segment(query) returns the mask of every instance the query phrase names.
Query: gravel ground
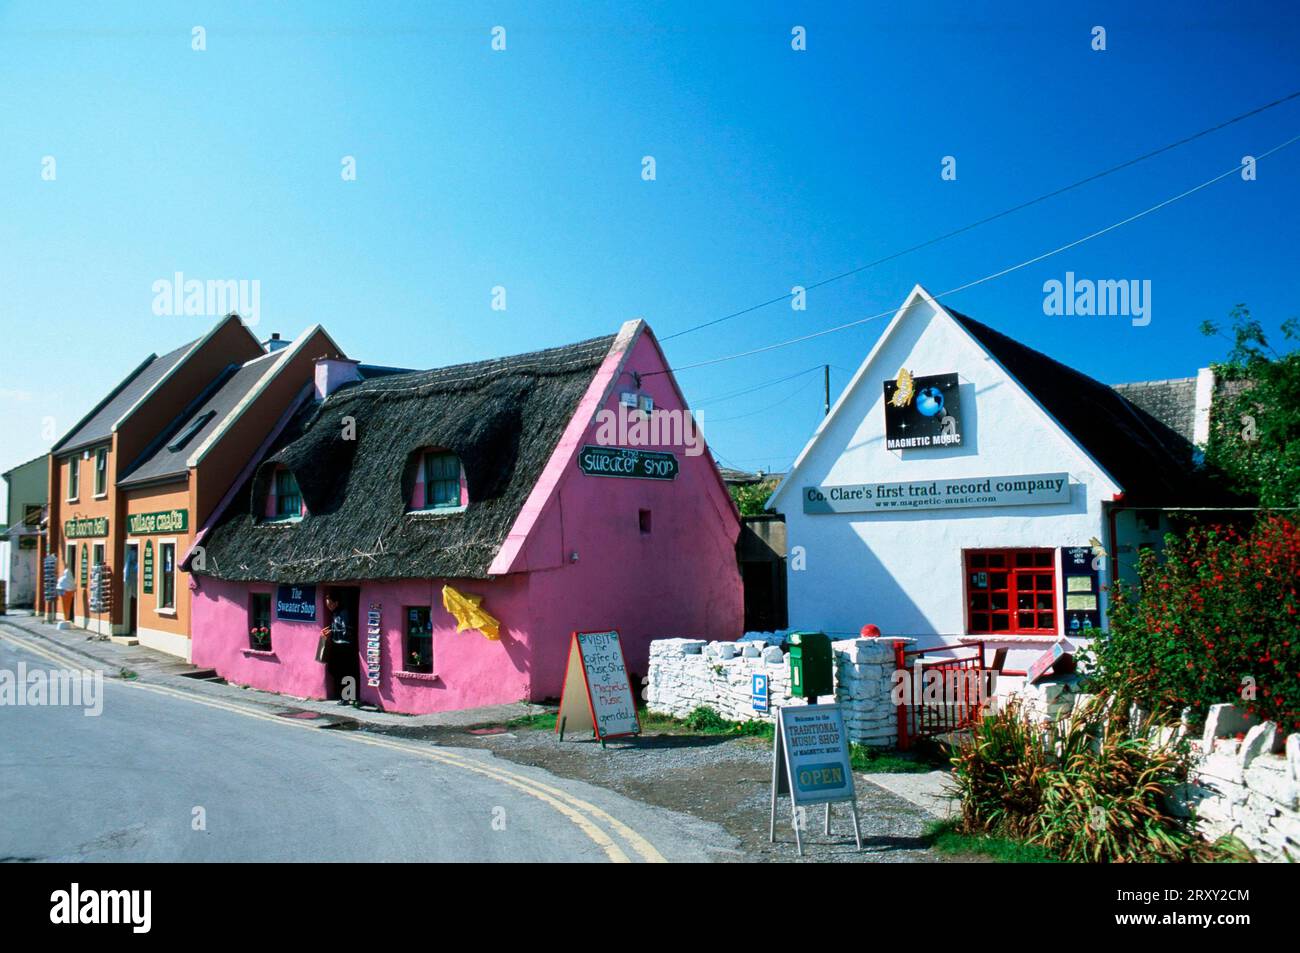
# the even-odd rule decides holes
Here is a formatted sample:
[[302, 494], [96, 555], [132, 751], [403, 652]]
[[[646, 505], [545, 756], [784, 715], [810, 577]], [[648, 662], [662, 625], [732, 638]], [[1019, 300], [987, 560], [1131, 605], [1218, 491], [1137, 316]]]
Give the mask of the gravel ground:
[[[610, 740], [604, 750], [596, 740], [567, 738], [563, 743], [549, 730], [520, 729], [480, 735], [461, 728], [370, 728], [364, 729], [455, 746], [484, 748], [507, 760], [544, 768], [558, 775], [603, 786], [629, 797], [718, 824], [739, 839], [741, 850], [720, 850], [718, 859], [746, 862], [797, 862], [788, 799], [778, 802], [777, 844], [768, 843], [772, 742], [764, 739], [648, 731], [638, 738]], [[925, 846], [921, 835], [934, 816], [918, 806], [872, 783], [866, 775], [856, 774], [863, 851], [856, 851], [848, 806], [833, 805], [830, 836], [823, 834], [823, 808], [809, 808], [804, 836], [805, 862], [932, 862], [946, 860]]]

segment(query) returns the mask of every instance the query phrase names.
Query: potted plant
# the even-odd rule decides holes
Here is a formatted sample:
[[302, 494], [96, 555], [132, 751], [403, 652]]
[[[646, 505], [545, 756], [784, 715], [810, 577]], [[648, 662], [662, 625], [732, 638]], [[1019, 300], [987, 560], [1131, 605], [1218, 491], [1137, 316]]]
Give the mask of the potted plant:
[[263, 651], [270, 649], [270, 631], [268, 626], [256, 626], [250, 630], [250, 636], [254, 650]]

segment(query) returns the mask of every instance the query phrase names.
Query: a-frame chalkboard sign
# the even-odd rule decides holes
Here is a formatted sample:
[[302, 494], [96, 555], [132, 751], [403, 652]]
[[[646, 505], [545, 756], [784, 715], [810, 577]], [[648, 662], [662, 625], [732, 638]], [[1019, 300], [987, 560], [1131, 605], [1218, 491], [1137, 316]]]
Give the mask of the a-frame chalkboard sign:
[[573, 633], [556, 726], [561, 742], [566, 731], [590, 729], [603, 746], [606, 739], [640, 734], [641, 727], [630, 680], [617, 631]]

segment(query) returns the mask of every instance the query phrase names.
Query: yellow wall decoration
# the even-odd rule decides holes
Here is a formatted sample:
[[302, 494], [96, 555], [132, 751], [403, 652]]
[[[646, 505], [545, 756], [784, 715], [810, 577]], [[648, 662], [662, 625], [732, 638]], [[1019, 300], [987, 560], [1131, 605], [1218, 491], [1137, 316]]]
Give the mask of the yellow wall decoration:
[[443, 607], [457, 619], [457, 633], [469, 629], [478, 629], [487, 639], [496, 640], [500, 639], [500, 628], [498, 620], [481, 608], [483, 596], [462, 593], [449, 586], [444, 586], [442, 591]]

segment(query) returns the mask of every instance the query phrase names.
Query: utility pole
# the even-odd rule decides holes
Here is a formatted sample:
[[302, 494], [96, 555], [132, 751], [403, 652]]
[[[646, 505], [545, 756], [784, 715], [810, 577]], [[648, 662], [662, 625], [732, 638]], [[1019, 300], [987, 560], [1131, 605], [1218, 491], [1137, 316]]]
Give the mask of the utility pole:
[[824, 416], [829, 415], [830, 405], [830, 377], [829, 373], [830, 369], [829, 363], [824, 366]]

